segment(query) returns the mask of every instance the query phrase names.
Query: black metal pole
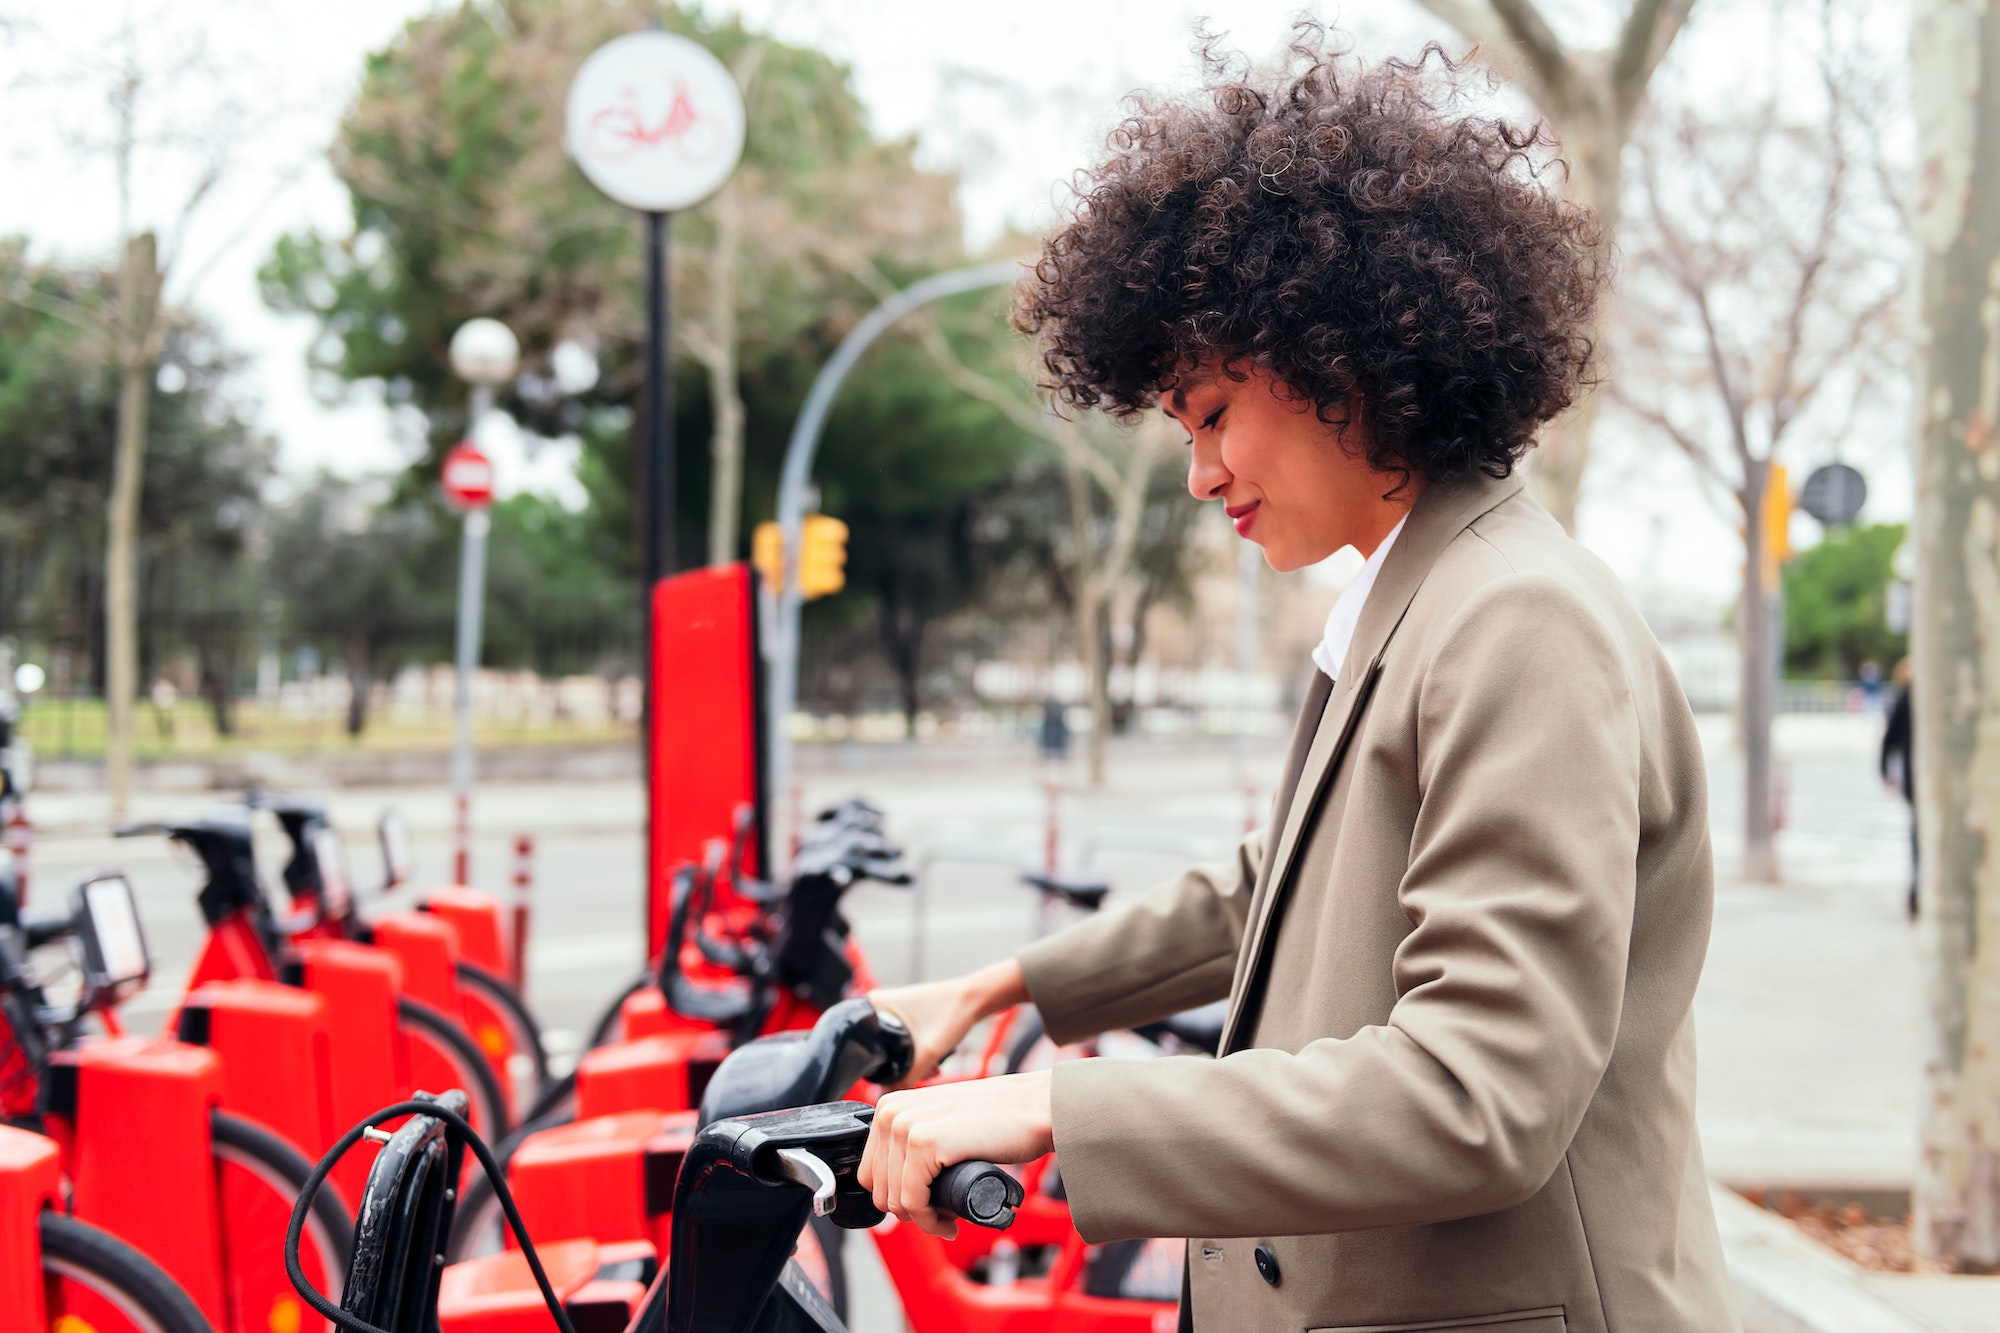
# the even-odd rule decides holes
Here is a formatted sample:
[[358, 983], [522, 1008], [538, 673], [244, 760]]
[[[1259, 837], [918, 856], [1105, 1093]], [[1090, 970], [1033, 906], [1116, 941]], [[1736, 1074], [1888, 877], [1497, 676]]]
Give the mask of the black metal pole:
[[645, 397], [639, 453], [641, 482], [642, 572], [640, 599], [642, 706], [641, 747], [647, 794], [647, 860], [644, 874], [650, 900], [656, 833], [651, 816], [654, 781], [652, 727], [656, 700], [652, 605], [655, 585], [672, 572], [674, 559], [674, 453], [670, 279], [668, 265], [669, 213], [646, 213], [647, 305]]

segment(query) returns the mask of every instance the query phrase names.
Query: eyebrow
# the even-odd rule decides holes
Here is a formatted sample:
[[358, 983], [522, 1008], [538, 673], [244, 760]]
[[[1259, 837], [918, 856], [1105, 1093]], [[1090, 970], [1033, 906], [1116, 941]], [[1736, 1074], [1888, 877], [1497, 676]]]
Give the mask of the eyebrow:
[[1202, 387], [1212, 382], [1214, 378], [1212, 374], [1197, 372], [1189, 372], [1188, 374], [1176, 377], [1176, 383], [1168, 397], [1171, 413], [1179, 414], [1186, 412], [1186, 394], [1189, 389]]

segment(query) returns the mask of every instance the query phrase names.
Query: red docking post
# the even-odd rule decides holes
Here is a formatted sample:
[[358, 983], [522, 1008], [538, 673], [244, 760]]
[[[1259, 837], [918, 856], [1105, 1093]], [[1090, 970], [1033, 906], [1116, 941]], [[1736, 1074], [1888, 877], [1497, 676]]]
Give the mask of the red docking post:
[[29, 895], [29, 854], [32, 843], [32, 827], [25, 810], [25, 802], [17, 802], [14, 809], [7, 819], [4, 831], [4, 845], [12, 855], [15, 869], [18, 906], [26, 907]]
[[517, 990], [525, 996], [527, 975], [526, 971], [533, 873], [534, 841], [532, 835], [522, 834], [515, 839], [513, 881], [511, 938], [513, 979]]

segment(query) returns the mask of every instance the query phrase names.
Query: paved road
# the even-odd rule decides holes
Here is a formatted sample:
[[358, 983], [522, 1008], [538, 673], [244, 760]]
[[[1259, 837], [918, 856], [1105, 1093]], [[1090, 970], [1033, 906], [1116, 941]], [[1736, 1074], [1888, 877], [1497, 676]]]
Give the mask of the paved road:
[[[1901, 916], [1908, 828], [1902, 805], [1873, 779], [1874, 718], [1805, 716], [1781, 718], [1778, 748], [1789, 778], [1790, 826], [1780, 839], [1784, 886], [1740, 882], [1739, 776], [1727, 718], [1706, 718], [1719, 884], [1714, 942], [1697, 1004], [1701, 1128], [1712, 1172], [1728, 1182], [1906, 1185], [1914, 1162], [1922, 999], [1914, 933]], [[1013, 883], [1013, 865], [1039, 863], [1045, 830], [1047, 773], [1024, 745], [996, 742], [985, 746], [829, 748], [808, 754], [804, 782], [807, 807], [860, 792], [888, 810], [891, 827], [926, 868], [923, 892], [863, 887], [849, 904], [858, 934], [884, 980], [901, 980], [916, 962], [915, 908], [923, 907], [922, 966], [932, 976], [963, 970], [1017, 950], [1034, 928], [1030, 896]], [[474, 882], [504, 885], [517, 830], [538, 836], [530, 998], [559, 1043], [573, 1038], [641, 963], [639, 791], [633, 783], [505, 786], [481, 793]], [[1096, 865], [1127, 895], [1194, 857], [1224, 851], [1245, 823], [1244, 771], [1270, 781], [1281, 763], [1282, 738], [1254, 741], [1241, 767], [1227, 742], [1137, 739], [1116, 747], [1106, 788], [1063, 797], [1063, 860]], [[193, 869], [158, 841], [116, 841], [86, 832], [104, 816], [91, 797], [38, 797], [37, 817], [55, 827], [34, 852], [39, 895], [93, 867], [121, 864], [131, 874], [159, 965], [158, 999], [140, 998], [135, 1017], [157, 1021], [200, 939]], [[449, 864], [449, 806], [439, 793], [354, 791], [333, 798], [334, 820], [348, 831], [357, 880], [367, 884], [376, 863], [365, 836], [378, 808], [394, 800], [409, 818], [420, 883], [440, 882]], [[895, 1328], [894, 1305], [859, 1244], [857, 1331]], [[152, 795], [137, 814], [199, 808], [202, 800]], [[282, 864], [281, 839], [259, 844], [267, 875]]]

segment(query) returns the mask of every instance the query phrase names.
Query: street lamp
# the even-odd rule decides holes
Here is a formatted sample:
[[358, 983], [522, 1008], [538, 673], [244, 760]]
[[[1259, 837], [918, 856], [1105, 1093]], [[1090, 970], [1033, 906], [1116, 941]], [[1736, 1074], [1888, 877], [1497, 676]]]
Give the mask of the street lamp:
[[447, 501], [464, 515], [455, 660], [455, 732], [451, 771], [455, 808], [455, 881], [462, 885], [470, 882], [470, 804], [474, 775], [473, 752], [472, 684], [479, 656], [486, 542], [490, 524], [488, 509], [493, 498], [493, 468], [474, 440], [479, 422], [492, 411], [495, 387], [513, 378], [519, 363], [519, 343], [512, 331], [496, 320], [481, 317], [461, 325], [450, 342], [450, 362], [455, 373], [472, 386], [466, 439], [448, 454], [440, 477]]

